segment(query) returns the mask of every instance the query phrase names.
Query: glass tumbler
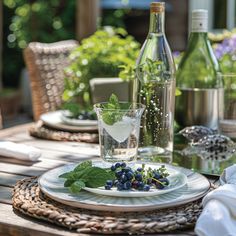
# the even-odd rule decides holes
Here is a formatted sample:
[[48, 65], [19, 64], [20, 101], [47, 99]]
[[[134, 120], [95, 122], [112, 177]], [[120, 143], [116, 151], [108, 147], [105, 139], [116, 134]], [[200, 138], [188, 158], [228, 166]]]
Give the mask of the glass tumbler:
[[109, 108], [109, 103], [99, 103], [94, 105], [94, 109], [97, 115], [98, 119], [99, 140], [101, 156], [104, 161], [112, 162], [116, 162], [123, 161], [128, 162], [136, 160], [139, 140], [140, 124], [141, 117], [145, 107], [144, 105], [136, 103], [120, 102], [119, 105], [120, 109], [115, 109]]
[[222, 105], [223, 114], [220, 116], [219, 123], [219, 128], [221, 133], [231, 138], [236, 139], [236, 74], [225, 74], [221, 75], [223, 77], [224, 87], [224, 101]]

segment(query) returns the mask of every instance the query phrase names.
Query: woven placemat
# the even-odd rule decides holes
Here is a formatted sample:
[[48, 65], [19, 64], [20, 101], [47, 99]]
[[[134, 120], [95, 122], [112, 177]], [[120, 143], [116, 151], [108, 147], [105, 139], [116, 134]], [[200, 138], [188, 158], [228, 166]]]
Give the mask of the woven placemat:
[[29, 133], [31, 136], [43, 139], [58, 141], [74, 141], [92, 143], [98, 143], [98, 133], [78, 132], [74, 132], [62, 131], [54, 129], [50, 127], [47, 127], [42, 121], [38, 121], [38, 122], [32, 125], [29, 129]]
[[54, 201], [45, 196], [40, 190], [38, 185], [37, 178], [28, 178], [17, 182], [14, 188], [13, 195], [13, 207], [24, 214], [40, 219], [51, 222], [82, 233], [93, 233], [116, 234], [136, 234], [170, 232], [176, 230], [180, 230], [190, 228], [194, 226], [196, 221], [202, 210], [201, 199], [181, 206], [152, 211], [144, 212], [122, 213], [94, 211], [70, 207]]

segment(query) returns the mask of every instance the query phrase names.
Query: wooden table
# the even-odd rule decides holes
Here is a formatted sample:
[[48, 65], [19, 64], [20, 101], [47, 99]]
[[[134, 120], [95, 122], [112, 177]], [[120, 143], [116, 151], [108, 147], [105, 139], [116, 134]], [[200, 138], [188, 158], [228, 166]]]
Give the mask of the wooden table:
[[[14, 185], [17, 181], [30, 176], [38, 176], [50, 169], [69, 163], [94, 158], [98, 158], [99, 148], [97, 144], [92, 144], [73, 142], [63, 142], [43, 140], [30, 137], [27, 131], [30, 125], [31, 124], [27, 124], [0, 131], [0, 139], [7, 140], [19, 143], [22, 143], [36, 147], [42, 150], [42, 155], [38, 162], [31, 164], [11, 158], [0, 157], [0, 235], [4, 236], [11, 235], [17, 236], [16, 235], [24, 236], [31, 235], [38, 236], [53, 235], [68, 236], [79, 235], [76, 233], [49, 223], [28, 217], [13, 211], [11, 203], [11, 193]], [[170, 235], [168, 236], [176, 235], [196, 235], [191, 231], [186, 231], [182, 232], [177, 232], [170, 234], [157, 234], [160, 235]], [[78, 234], [82, 236], [86, 234]]]

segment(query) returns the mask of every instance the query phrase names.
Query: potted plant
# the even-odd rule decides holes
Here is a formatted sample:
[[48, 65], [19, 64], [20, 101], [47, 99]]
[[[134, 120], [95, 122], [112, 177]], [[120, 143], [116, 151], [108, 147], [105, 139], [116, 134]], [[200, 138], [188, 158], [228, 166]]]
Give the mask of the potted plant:
[[[107, 78], [104, 84], [108, 82], [110, 78], [118, 77], [120, 72], [123, 71], [123, 67], [127, 67], [134, 64], [140, 49], [139, 43], [123, 29], [121, 28], [104, 27], [104, 28], [97, 31], [91, 36], [83, 40], [80, 45], [70, 54], [71, 63], [65, 70], [65, 88], [63, 96], [65, 103], [64, 108], [71, 110], [75, 110], [88, 109], [92, 103], [92, 98], [90, 88], [90, 80], [94, 78]], [[106, 93], [108, 89], [104, 88], [101, 92]], [[126, 80], [130, 80], [130, 76], [128, 76]], [[121, 77], [124, 77], [124, 72]]]

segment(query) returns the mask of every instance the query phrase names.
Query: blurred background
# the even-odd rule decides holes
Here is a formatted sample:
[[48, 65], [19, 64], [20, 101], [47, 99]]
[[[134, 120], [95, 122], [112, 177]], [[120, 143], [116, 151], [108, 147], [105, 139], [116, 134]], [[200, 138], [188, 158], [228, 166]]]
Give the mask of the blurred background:
[[[98, 29], [104, 26], [122, 27], [139, 42], [143, 43], [148, 32], [149, 22], [149, 6], [151, 1], [145, 0], [51, 0], [2, 0], [0, 3], [0, 54], [1, 58], [0, 69], [0, 106], [2, 114], [4, 127], [12, 126], [20, 123], [24, 123], [32, 120], [32, 109], [30, 88], [28, 74], [26, 70], [22, 53], [30, 42], [41, 42], [48, 43], [71, 39], [75, 39], [79, 41], [91, 35]], [[186, 47], [189, 31], [190, 14], [193, 9], [207, 9], [209, 14], [209, 30], [212, 34], [209, 35], [212, 42], [221, 42], [233, 32], [236, 25], [236, 5], [235, 0], [166, 0], [166, 34], [171, 47], [172, 51], [184, 51]]]

